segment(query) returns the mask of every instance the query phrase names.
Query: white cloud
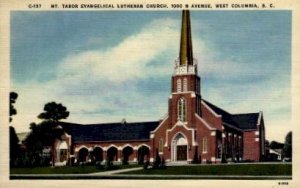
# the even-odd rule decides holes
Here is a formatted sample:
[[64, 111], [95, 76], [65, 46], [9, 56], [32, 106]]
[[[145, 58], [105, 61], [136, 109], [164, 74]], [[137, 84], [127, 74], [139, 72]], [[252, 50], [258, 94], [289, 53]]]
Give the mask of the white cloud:
[[[150, 96], [144, 96], [136, 86], [135, 80], [149, 78], [156, 76], [165, 75], [167, 71], [171, 72], [172, 63], [168, 62], [161, 63], [157, 66], [152, 66], [151, 62], [155, 61], [157, 57], [166, 53], [174, 51], [174, 48], [178, 48], [177, 43], [179, 37], [178, 26], [176, 20], [168, 19], [160, 19], [149, 24], [138, 33], [127, 38], [116, 46], [104, 51], [98, 50], [88, 51], [84, 51], [77, 54], [71, 53], [67, 55], [57, 69], [56, 79], [42, 83], [36, 81], [32, 81], [25, 84], [21, 84], [13, 83], [11, 89], [19, 93], [19, 98], [16, 104], [19, 113], [14, 117], [13, 124], [18, 132], [26, 131], [30, 122], [37, 122], [36, 116], [42, 112], [44, 104], [51, 101], [61, 102], [67, 107], [71, 114], [68, 120], [80, 123], [90, 123], [118, 121], [123, 117], [128, 118], [133, 121], [150, 120], [151, 115], [161, 113], [157, 118], [152, 120], [156, 120], [165, 113], [166, 107], [154, 106], [150, 106], [153, 101], [162, 99], [160, 95], [154, 93], [153, 100], [146, 99]], [[140, 109], [141, 105], [150, 107], [145, 109]], [[133, 107], [139, 107], [139, 109], [133, 109]], [[98, 111], [104, 110], [102, 114]], [[140, 115], [135, 115], [138, 111]]]
[[177, 40], [173, 39], [179, 39], [178, 25], [175, 20], [169, 19], [161, 19], [151, 23], [139, 33], [129, 37], [113, 48], [102, 51], [97, 50], [91, 51], [87, 51], [77, 54], [72, 54], [65, 58], [60, 67], [59, 75], [65, 79], [64, 81], [68, 83], [80, 80], [81, 81], [88, 77], [94, 77], [97, 79], [106, 80], [119, 83], [124, 81], [144, 78], [156, 74], [162, 74], [168, 66], [167, 62], [158, 67], [148, 66], [150, 62], [158, 56], [166, 51], [173, 51], [177, 46]]

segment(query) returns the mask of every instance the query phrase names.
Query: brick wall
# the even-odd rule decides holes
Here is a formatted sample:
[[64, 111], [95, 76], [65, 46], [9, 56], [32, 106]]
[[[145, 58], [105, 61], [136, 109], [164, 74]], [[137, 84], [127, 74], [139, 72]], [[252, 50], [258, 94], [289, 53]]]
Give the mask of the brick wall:
[[202, 117], [207, 123], [214, 126], [214, 128], [219, 129], [217, 130], [222, 130], [222, 120], [221, 116], [219, 116], [215, 114], [210, 110], [208, 106], [202, 103], [201, 102], [201, 107]]
[[260, 159], [260, 146], [259, 135], [256, 134], [256, 131], [247, 131], [249, 132], [244, 132], [243, 136], [244, 138], [243, 146], [244, 151], [244, 155], [243, 156], [244, 160], [259, 161]]

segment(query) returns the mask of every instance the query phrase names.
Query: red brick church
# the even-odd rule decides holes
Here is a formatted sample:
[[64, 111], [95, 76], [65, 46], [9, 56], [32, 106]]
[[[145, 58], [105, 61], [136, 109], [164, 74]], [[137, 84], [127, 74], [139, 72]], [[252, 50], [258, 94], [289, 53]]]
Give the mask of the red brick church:
[[75, 162], [82, 162], [97, 161], [104, 162], [108, 160], [119, 162], [125, 161], [131, 163], [142, 162], [146, 160], [153, 162], [158, 155], [167, 162], [189, 162], [198, 161], [202, 163], [219, 163], [222, 161], [232, 162], [245, 161], [260, 161], [264, 159], [265, 153], [265, 132], [263, 116], [262, 112], [237, 114], [232, 114], [216, 106], [202, 98], [201, 93], [201, 80], [197, 70], [197, 61], [193, 58], [190, 14], [188, 10], [184, 10], [182, 16], [182, 23], [179, 58], [175, 63], [174, 73], [171, 79], [171, 93], [168, 100], [168, 115], [162, 120], [150, 122], [140, 122], [130, 123], [125, 121], [116, 123], [94, 124], [85, 125], [70, 123], [61, 123], [60, 126], [65, 130], [65, 134], [62, 140], [56, 142], [54, 154], [56, 163], [68, 161], [71, 158], [75, 158]]

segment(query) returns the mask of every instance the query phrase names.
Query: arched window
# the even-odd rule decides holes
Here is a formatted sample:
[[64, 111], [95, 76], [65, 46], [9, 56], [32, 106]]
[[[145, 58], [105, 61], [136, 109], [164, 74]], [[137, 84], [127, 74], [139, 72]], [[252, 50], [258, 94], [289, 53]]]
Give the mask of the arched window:
[[183, 81], [183, 91], [186, 92], [187, 90], [187, 78], [184, 78]]
[[162, 137], [159, 141], [159, 153], [163, 153], [163, 140]]
[[186, 103], [184, 99], [182, 98], [180, 98], [178, 102], [178, 120], [182, 121], [182, 122], [186, 121]]
[[203, 140], [203, 153], [207, 153], [207, 137], [204, 137]]
[[182, 90], [181, 83], [182, 85], [181, 80], [182, 79], [177, 79], [177, 92], [181, 92]]

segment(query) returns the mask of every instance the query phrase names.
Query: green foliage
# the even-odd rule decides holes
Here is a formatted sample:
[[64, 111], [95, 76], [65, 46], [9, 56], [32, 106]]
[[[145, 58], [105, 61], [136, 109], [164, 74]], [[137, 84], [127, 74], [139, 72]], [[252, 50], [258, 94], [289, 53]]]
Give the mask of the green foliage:
[[14, 92], [10, 92], [10, 115], [9, 119], [10, 123], [12, 120], [12, 116], [17, 114], [17, 110], [15, 109], [13, 105], [16, 101], [18, 97], [18, 94]]
[[161, 164], [161, 159], [158, 153], [158, 150], [156, 156], [154, 163], [153, 164], [153, 169], [158, 169], [160, 164]]
[[232, 164], [227, 165], [223, 164], [221, 165], [210, 165], [176, 166], [170, 166], [164, 170], [155, 169], [147, 170], [142, 170], [129, 172], [125, 172], [122, 174], [151, 174], [172, 175], [257, 175], [255, 176], [264, 175], [292, 175], [292, 164], [236, 164], [232, 165]]
[[276, 141], [272, 141], [270, 144], [270, 148], [273, 149], [282, 149], [284, 145], [285, 144]]
[[17, 158], [20, 156], [20, 149], [19, 140], [16, 133], [14, 128], [11, 125], [9, 128], [10, 135], [9, 140], [10, 138], [10, 164], [11, 166], [15, 166]]
[[34, 123], [29, 124], [31, 125], [30, 126], [31, 131], [25, 140], [25, 144], [28, 150], [33, 151], [41, 151], [43, 148], [43, 146], [50, 146], [52, 145], [54, 140], [58, 138], [63, 134], [63, 130], [56, 127], [55, 123], [51, 121], [44, 121], [38, 124]]
[[104, 168], [106, 170], [110, 170], [115, 169], [115, 168], [112, 161], [108, 159], [109, 160], [106, 160]]
[[195, 164], [199, 163], [198, 153], [198, 149], [199, 148], [195, 147], [195, 150], [193, 158], [192, 163]]
[[[39, 118], [44, 120], [39, 124], [31, 123], [30, 126], [31, 131], [25, 140], [24, 143], [27, 149], [27, 153], [24, 159], [26, 161], [28, 159], [32, 161], [36, 161], [36, 163], [29, 165], [30, 166], [38, 166], [42, 165], [47, 162], [48, 159], [45, 159], [45, 157], [42, 157], [42, 152], [45, 146], [51, 147], [53, 152], [54, 149], [53, 146], [55, 139], [60, 139], [64, 132], [63, 128], [57, 127], [57, 123], [58, 123], [60, 119], [64, 119], [68, 117], [69, 113], [66, 107], [61, 104], [58, 104], [54, 102], [51, 102], [44, 105], [44, 112], [38, 115], [38, 119]], [[52, 161], [54, 165], [54, 157], [52, 154]], [[28, 165], [25, 161], [27, 167]]]
[[69, 111], [67, 111], [67, 108], [60, 103], [58, 104], [55, 102], [50, 102], [46, 104], [45, 104], [44, 108], [44, 112], [38, 115], [38, 118], [55, 122], [57, 122], [62, 119], [66, 119], [69, 115]]
[[284, 157], [291, 158], [292, 158], [292, 133], [291, 131], [286, 135], [285, 139], [284, 148], [283, 146], [283, 151]]

